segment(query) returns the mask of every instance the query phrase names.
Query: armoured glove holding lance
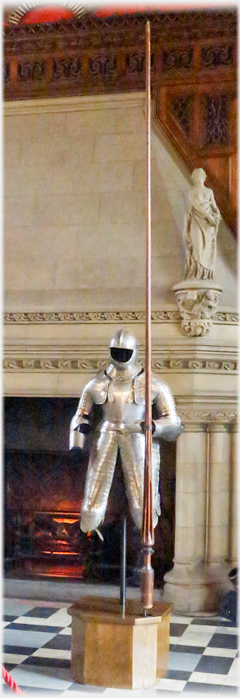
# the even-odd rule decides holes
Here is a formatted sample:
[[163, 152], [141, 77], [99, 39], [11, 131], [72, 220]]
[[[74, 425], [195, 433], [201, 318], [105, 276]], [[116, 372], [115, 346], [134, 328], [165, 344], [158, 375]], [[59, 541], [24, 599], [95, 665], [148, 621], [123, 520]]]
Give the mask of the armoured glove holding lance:
[[[83, 531], [88, 532], [97, 529], [104, 519], [116, 462], [118, 449], [120, 453], [125, 484], [131, 515], [138, 528], [142, 527], [145, 447], [144, 425], [145, 403], [145, 371], [137, 361], [137, 342], [134, 336], [124, 329], [122, 329], [115, 334], [110, 343], [110, 351], [111, 363], [105, 371], [101, 371], [84, 387], [77, 409], [70, 426], [70, 448], [77, 447], [84, 449], [87, 431], [93, 429], [94, 409], [100, 405], [100, 417], [94, 430], [86, 479], [80, 526]], [[177, 414], [171, 391], [165, 382], [152, 375], [151, 386], [153, 419], [152, 466], [153, 496], [153, 525], [156, 526], [160, 512], [159, 484], [160, 458], [159, 439], [174, 440], [180, 435], [183, 429], [180, 419]]]

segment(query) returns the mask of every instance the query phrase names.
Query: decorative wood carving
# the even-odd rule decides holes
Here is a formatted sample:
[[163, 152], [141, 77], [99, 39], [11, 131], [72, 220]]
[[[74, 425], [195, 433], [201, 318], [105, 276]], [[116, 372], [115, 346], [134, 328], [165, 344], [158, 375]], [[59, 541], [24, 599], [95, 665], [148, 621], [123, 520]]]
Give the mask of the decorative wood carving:
[[237, 137], [236, 114], [236, 81], [237, 9], [209, 10], [174, 12], [153, 12], [117, 15], [103, 18], [90, 13], [82, 18], [49, 24], [5, 26], [4, 53], [4, 91], [6, 100], [28, 99], [46, 97], [141, 91], [145, 89], [145, 31], [146, 19], [150, 18], [152, 54], [151, 59], [152, 75], [151, 80], [155, 103], [154, 116], [156, 123], [161, 126], [189, 168], [202, 167], [207, 173], [209, 186], [213, 189], [217, 203], [224, 218], [232, 230], [236, 230], [237, 185], [236, 170], [236, 143]]

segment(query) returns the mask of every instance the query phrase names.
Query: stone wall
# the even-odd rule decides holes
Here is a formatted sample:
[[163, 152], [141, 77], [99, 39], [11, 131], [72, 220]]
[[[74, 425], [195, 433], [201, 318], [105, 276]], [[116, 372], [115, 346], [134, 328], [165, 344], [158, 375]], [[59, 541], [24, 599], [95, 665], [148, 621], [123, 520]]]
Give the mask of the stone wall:
[[[118, 95], [25, 101], [5, 105], [4, 133], [5, 145], [5, 235], [4, 240], [5, 348], [4, 394], [8, 396], [44, 397], [78, 397], [86, 381], [108, 362], [108, 341], [123, 323], [137, 336], [140, 346], [140, 359], [144, 359], [145, 258], [145, 200], [146, 188], [144, 94], [137, 93], [130, 95]], [[216, 604], [221, 574], [226, 582], [228, 568], [236, 559], [236, 539], [233, 535], [232, 507], [237, 505], [234, 498], [235, 459], [234, 432], [237, 414], [237, 318], [236, 243], [222, 220], [220, 225], [215, 280], [223, 290], [211, 331], [206, 337], [187, 337], [182, 334], [180, 320], [172, 287], [182, 279], [185, 254], [182, 237], [183, 221], [190, 180], [189, 173], [153, 122], [152, 135], [152, 246], [153, 370], [168, 382], [176, 399], [178, 411], [185, 424], [185, 432], [177, 445], [177, 474], [175, 550], [176, 565], [167, 585], [167, 591], [177, 610], [203, 610]], [[216, 542], [219, 532], [211, 514], [217, 483], [210, 479], [212, 464], [214, 469], [226, 469], [222, 496], [225, 502], [221, 525], [225, 530], [224, 546], [220, 549]], [[221, 452], [223, 440], [226, 457], [219, 465], [215, 455], [207, 456], [209, 449], [215, 454], [217, 443]], [[189, 480], [189, 471], [198, 473], [198, 479]], [[183, 553], [187, 536], [191, 536], [187, 552]], [[201, 507], [199, 502], [197, 482], [201, 485]], [[197, 520], [192, 523], [194, 511], [198, 511]]]

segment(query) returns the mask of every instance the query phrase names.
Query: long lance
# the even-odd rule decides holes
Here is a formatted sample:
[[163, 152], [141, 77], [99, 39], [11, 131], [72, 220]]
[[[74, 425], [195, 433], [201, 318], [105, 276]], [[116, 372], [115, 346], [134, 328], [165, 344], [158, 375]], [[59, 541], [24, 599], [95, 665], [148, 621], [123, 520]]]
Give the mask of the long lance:
[[147, 611], [152, 608], [153, 604], [154, 574], [151, 564], [152, 547], [154, 543], [153, 514], [152, 462], [152, 407], [151, 384], [151, 143], [150, 139], [151, 129], [151, 97], [150, 74], [151, 53], [150, 42], [150, 24], [147, 20], [146, 27], [146, 103], [147, 107], [146, 130], [147, 152], [147, 192], [146, 201], [147, 207], [146, 244], [146, 304], [145, 339], [145, 420], [144, 424], [145, 430], [145, 457], [144, 480], [143, 507], [142, 540], [143, 564], [141, 572], [141, 599], [144, 609], [144, 614], [147, 615]]

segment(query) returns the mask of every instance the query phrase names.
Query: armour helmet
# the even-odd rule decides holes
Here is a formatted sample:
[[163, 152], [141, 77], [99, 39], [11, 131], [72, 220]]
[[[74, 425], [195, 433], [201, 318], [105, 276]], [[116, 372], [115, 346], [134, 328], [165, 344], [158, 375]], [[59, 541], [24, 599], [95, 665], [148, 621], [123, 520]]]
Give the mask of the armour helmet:
[[116, 332], [109, 345], [111, 358], [115, 366], [123, 369], [135, 364], [137, 353], [137, 349], [138, 343], [135, 337], [131, 334], [124, 328]]

